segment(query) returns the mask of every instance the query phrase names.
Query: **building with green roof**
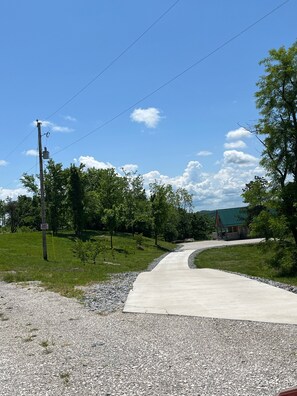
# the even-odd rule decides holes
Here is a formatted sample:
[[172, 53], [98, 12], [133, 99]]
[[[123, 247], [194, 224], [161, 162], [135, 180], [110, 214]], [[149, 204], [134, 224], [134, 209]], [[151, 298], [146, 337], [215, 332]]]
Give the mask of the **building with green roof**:
[[247, 238], [248, 234], [248, 228], [246, 223], [247, 219], [247, 207], [238, 207], [236, 208], [232, 208], [216, 210], [215, 220], [216, 234], [217, 239], [231, 240], [242, 239]]

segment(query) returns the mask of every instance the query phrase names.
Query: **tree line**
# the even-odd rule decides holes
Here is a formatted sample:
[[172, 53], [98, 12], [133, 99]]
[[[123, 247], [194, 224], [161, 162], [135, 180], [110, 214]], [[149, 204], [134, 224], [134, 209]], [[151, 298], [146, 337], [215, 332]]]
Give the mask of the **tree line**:
[[[113, 168], [107, 169], [98, 169], [72, 165], [64, 169], [61, 163], [56, 163], [51, 159], [47, 163], [44, 173], [44, 179], [46, 210], [46, 215], [50, 230], [55, 234], [64, 229], [72, 229], [78, 237], [82, 234], [83, 230], [101, 230], [109, 233], [112, 247], [112, 238], [115, 232], [141, 233], [146, 236], [153, 237], [157, 245], [160, 237], [168, 241], [183, 240], [187, 238], [202, 239], [207, 239], [213, 228], [212, 221], [206, 215], [193, 211], [192, 197], [185, 189], [181, 188], [174, 190], [171, 185], [154, 182], [149, 185], [149, 192], [145, 190], [143, 177], [135, 172], [124, 172], [121, 176]], [[2, 226], [9, 227], [11, 232], [15, 232], [19, 229], [39, 230], [41, 221], [39, 181], [36, 175], [23, 174], [21, 182], [31, 195], [20, 195], [15, 201], [10, 198], [0, 201], [0, 216]]]

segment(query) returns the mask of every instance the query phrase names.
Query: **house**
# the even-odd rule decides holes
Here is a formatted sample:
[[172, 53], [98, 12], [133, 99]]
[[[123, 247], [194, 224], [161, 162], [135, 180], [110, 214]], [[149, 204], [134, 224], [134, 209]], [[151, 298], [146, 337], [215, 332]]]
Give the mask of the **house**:
[[243, 239], [247, 238], [248, 234], [248, 228], [246, 224], [247, 216], [247, 208], [243, 207], [239, 207], [237, 208], [233, 208], [216, 210], [215, 220], [216, 234], [216, 239], [233, 240], [239, 239]]

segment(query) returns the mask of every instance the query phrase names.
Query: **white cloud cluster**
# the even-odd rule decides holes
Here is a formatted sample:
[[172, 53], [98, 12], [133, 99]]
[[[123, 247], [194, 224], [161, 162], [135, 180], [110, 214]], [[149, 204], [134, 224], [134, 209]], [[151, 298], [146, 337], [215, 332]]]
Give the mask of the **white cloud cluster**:
[[258, 159], [255, 157], [249, 154], [247, 154], [241, 151], [233, 150], [229, 150], [224, 152], [224, 160], [226, 164], [236, 164], [240, 166], [252, 166], [257, 163], [258, 163]]
[[[207, 210], [230, 207], [240, 206], [244, 205], [241, 198], [242, 190], [249, 181], [253, 179], [255, 175], [263, 176], [265, 172], [259, 165], [259, 159], [252, 155], [239, 150], [247, 148], [247, 144], [242, 139], [252, 138], [252, 134], [244, 128], [230, 131], [226, 134], [227, 141], [224, 145], [223, 159], [215, 163], [220, 166], [217, 172], [208, 173], [204, 171], [201, 164], [197, 161], [190, 161], [183, 172], [180, 176], [170, 177], [162, 174], [156, 170], [145, 174], [144, 179], [147, 187], [150, 182], [158, 181], [162, 183], [169, 183], [176, 188], [186, 188], [193, 196], [194, 207], [198, 210], [206, 209]], [[209, 151], [201, 151], [196, 155], [203, 157], [213, 154]]]
[[30, 149], [26, 151], [25, 154], [27, 156], [29, 156], [38, 157], [39, 153], [38, 154], [38, 150], [34, 149]]
[[209, 151], [205, 150], [206, 151], [199, 151], [197, 154], [197, 156], [203, 156], [201, 157], [211, 156], [213, 153]]
[[3, 200], [4, 200], [9, 197], [10, 199], [11, 197], [14, 201], [20, 195], [28, 195], [28, 191], [24, 188], [9, 189], [0, 187], [0, 199]]
[[225, 143], [224, 146], [226, 149], [233, 149], [242, 148], [246, 148], [247, 146], [245, 142], [241, 140], [236, 140], [238, 141], [228, 142], [230, 143]]
[[235, 161], [227, 163], [223, 161], [220, 169], [215, 173], [205, 173], [201, 165], [198, 161], [190, 161], [183, 172], [181, 176], [170, 177], [162, 174], [158, 171], [152, 171], [143, 175], [146, 189], [149, 183], [156, 181], [170, 184], [175, 188], [186, 188], [193, 196], [193, 202], [196, 210], [211, 210], [221, 208], [241, 206], [243, 205], [241, 197], [242, 190], [247, 182], [253, 179], [255, 175], [264, 175], [263, 169], [259, 167], [257, 161], [252, 160], [253, 166], [241, 168], [239, 164]]
[[8, 162], [4, 160], [0, 160], [0, 166], [5, 166], [9, 163]]
[[130, 118], [133, 121], [139, 123], [144, 123], [147, 128], [156, 128], [160, 121], [161, 120], [160, 111], [159, 109], [152, 107], [144, 109], [140, 108], [136, 109], [131, 113]]
[[[40, 120], [41, 124], [42, 122], [42, 127], [51, 129], [50, 130], [50, 131], [62, 133], [69, 133], [74, 131], [74, 129], [66, 126], [61, 126], [49, 121], [44, 120], [42, 121]], [[32, 126], [36, 126], [36, 121], [32, 121]]]
[[134, 164], [126, 164], [120, 168], [122, 169], [127, 173], [133, 173], [137, 171], [138, 169], [138, 165]]
[[246, 129], [242, 127], [239, 128], [235, 130], [229, 131], [226, 135], [227, 140], [236, 140], [245, 138], [249, 138], [252, 137], [252, 133], [250, 132]]
[[64, 119], [68, 121], [75, 122], [78, 120], [76, 118], [69, 115], [65, 115], [67, 116], [64, 116]]
[[80, 164], [84, 164], [86, 168], [90, 168], [103, 169], [115, 168], [113, 165], [108, 162], [107, 163], [96, 160], [93, 156], [80, 156], [78, 160], [74, 158], [74, 162], [79, 162]]

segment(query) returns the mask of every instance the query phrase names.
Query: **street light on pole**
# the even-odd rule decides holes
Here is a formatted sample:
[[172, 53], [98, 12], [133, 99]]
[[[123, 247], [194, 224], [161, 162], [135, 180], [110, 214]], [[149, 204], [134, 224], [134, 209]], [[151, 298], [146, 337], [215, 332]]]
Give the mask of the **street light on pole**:
[[40, 178], [40, 185], [41, 207], [41, 218], [42, 222], [41, 226], [42, 234], [43, 258], [45, 260], [47, 260], [47, 251], [46, 230], [48, 229], [48, 225], [46, 222], [46, 212], [45, 201], [44, 188], [43, 165], [43, 158], [48, 159], [49, 157], [48, 152], [45, 147], [45, 149], [43, 153], [42, 150], [42, 141], [41, 128], [42, 122], [38, 120], [36, 120], [38, 131], [38, 140], [39, 156]]

